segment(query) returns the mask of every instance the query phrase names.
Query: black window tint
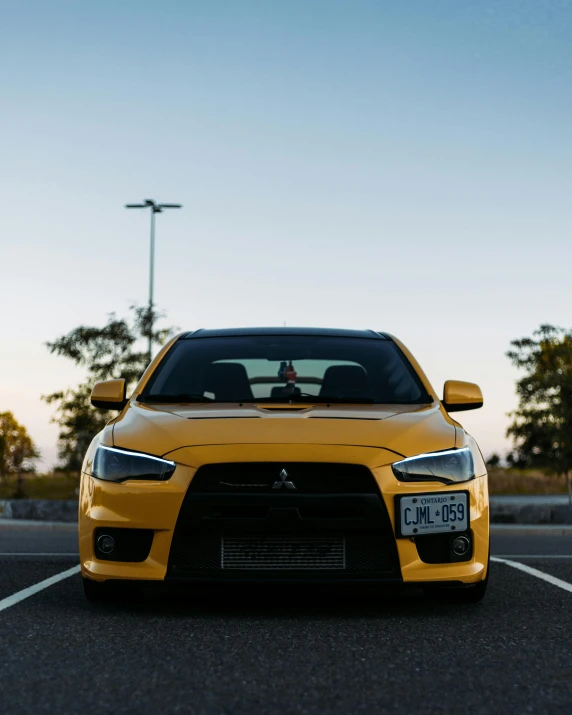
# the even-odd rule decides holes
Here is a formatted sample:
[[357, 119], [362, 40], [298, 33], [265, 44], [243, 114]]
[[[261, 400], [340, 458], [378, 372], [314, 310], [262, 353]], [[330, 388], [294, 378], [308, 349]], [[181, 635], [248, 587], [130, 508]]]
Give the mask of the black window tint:
[[178, 341], [164, 358], [143, 393], [141, 400], [159, 401], [161, 397], [182, 401], [204, 399], [219, 402], [250, 402], [304, 400], [369, 402], [387, 404], [417, 404], [431, 401], [414, 370], [397, 346], [391, 340], [314, 336], [277, 336], [209, 337]]

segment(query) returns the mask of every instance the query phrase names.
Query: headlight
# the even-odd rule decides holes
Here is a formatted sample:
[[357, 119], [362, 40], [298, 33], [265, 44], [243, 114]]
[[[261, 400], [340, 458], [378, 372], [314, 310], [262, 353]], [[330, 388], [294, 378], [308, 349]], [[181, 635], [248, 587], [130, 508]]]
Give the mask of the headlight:
[[168, 480], [174, 472], [176, 466], [175, 462], [153, 456], [100, 445], [97, 449], [93, 465], [92, 476], [105, 481], [121, 482], [128, 480]]
[[474, 461], [469, 446], [464, 448], [424, 454], [403, 460], [392, 465], [395, 476], [401, 481], [439, 481], [447, 484], [463, 482], [473, 479], [475, 475]]

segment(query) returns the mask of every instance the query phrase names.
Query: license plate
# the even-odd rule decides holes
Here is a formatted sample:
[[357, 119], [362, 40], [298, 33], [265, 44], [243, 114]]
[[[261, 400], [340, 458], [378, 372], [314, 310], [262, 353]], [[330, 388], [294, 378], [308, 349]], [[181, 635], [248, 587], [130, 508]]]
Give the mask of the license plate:
[[431, 493], [397, 497], [397, 507], [398, 521], [397, 528], [398, 536], [412, 536], [431, 533], [441, 533], [467, 530], [469, 526], [469, 492], [463, 492]]

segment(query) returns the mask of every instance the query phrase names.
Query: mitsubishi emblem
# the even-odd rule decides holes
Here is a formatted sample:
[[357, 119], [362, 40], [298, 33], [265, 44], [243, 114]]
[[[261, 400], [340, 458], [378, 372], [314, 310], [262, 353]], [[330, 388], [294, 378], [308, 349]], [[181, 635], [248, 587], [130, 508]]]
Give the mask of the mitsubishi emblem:
[[289, 479], [289, 475], [287, 471], [283, 468], [279, 475], [279, 479], [275, 481], [273, 485], [273, 489], [281, 489], [284, 485], [287, 489], [291, 489], [295, 490], [296, 488], [295, 484]]

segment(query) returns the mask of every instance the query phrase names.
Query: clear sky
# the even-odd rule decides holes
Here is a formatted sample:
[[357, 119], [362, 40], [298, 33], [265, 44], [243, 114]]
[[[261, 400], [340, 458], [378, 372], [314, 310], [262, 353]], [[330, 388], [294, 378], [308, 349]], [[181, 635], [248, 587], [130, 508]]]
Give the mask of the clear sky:
[[447, 377], [479, 382], [486, 398], [483, 410], [460, 416], [486, 452], [505, 451], [506, 412], [513, 408], [515, 372], [504, 355], [511, 339], [531, 333], [542, 321], [572, 326], [572, 51], [572, 4], [566, 0], [226, 0], [20, 0], [2, 0], [0, 31], [0, 204], [0, 270], [2, 337], [0, 348], [0, 411], [11, 409], [41, 447], [44, 468], [54, 463], [57, 430], [39, 396], [78, 382], [82, 372], [48, 353], [43, 344], [81, 323], [103, 324], [111, 311], [124, 315], [131, 303], [147, 301], [148, 213], [124, 210], [123, 204], [147, 198], [184, 204], [184, 209], [157, 217], [156, 301], [180, 328], [278, 324], [375, 328], [395, 333], [413, 350], [438, 390]]

